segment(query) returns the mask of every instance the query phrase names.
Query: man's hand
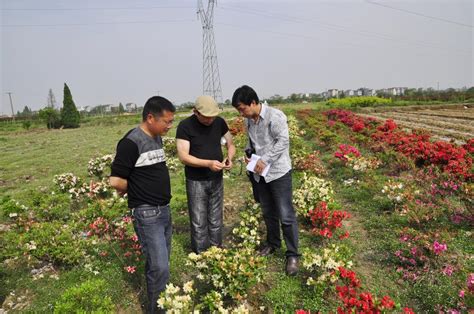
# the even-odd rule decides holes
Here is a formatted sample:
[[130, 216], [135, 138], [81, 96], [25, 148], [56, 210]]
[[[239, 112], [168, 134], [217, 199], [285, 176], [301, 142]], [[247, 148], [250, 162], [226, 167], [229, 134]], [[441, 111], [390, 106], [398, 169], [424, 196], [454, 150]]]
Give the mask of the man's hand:
[[224, 166], [225, 171], [226, 170], [230, 170], [231, 169], [233, 165], [232, 161], [228, 158], [225, 158], [223, 162]]
[[208, 169], [209, 167], [211, 171], [217, 172], [222, 170], [225, 166], [225, 164], [220, 162], [216, 160], [211, 160], [209, 163]]
[[265, 169], [266, 165], [261, 159], [259, 159], [256, 164], [255, 169], [254, 167], [254, 172], [260, 175], [263, 171]]

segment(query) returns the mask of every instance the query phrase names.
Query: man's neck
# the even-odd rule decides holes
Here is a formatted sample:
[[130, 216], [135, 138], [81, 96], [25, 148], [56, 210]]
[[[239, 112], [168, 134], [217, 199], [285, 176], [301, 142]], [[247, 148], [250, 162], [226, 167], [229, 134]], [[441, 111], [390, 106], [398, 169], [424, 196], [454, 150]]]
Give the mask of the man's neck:
[[260, 104], [256, 105], [258, 106], [256, 115], [253, 118], [254, 122], [257, 123], [260, 119], [260, 114], [262, 110], [262, 105]]
[[153, 138], [154, 138], [153, 134], [151, 134], [151, 133], [148, 129], [147, 124], [144, 122], [142, 122], [139, 126], [139, 127], [144, 133]]

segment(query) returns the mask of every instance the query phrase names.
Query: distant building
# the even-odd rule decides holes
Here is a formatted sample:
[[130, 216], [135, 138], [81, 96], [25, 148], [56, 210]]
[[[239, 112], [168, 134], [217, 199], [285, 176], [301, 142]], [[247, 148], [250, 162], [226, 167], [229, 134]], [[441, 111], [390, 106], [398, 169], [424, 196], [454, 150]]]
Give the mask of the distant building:
[[339, 91], [338, 93], [338, 89], [329, 89], [328, 92], [328, 98], [331, 98], [338, 97]]
[[355, 95], [354, 90], [349, 89], [344, 91], [344, 96], [347, 97], [353, 97]]
[[137, 108], [137, 105], [134, 103], [127, 103], [125, 106], [125, 111], [128, 112], [136, 112]]
[[407, 89], [406, 87], [390, 87], [392, 88], [387, 88], [380, 90], [382, 94], [389, 96], [399, 96], [404, 95]]
[[80, 112], [89, 112], [90, 110], [90, 106], [82, 106], [77, 110]]

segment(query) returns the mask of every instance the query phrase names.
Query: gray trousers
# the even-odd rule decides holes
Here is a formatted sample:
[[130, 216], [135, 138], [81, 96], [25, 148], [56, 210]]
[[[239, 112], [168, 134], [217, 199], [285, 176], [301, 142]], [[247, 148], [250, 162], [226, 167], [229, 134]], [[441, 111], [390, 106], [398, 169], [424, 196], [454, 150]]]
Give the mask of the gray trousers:
[[206, 250], [211, 246], [222, 246], [223, 209], [223, 179], [219, 178], [214, 180], [204, 181], [186, 180], [186, 188], [189, 214], [190, 218], [191, 240], [191, 247], [194, 252], [198, 254]]

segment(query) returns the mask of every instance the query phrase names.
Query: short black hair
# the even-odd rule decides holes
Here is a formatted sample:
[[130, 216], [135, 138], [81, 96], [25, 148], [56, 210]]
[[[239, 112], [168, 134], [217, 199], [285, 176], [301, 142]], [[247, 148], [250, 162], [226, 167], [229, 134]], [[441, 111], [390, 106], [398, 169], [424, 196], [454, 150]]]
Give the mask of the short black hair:
[[142, 114], [143, 121], [146, 121], [148, 114], [151, 114], [155, 116], [161, 116], [163, 115], [163, 111], [175, 112], [176, 110], [175, 106], [168, 100], [166, 98], [159, 96], [154, 96], [150, 98], [149, 98], [145, 104]]
[[254, 89], [246, 85], [243, 85], [235, 90], [235, 91], [232, 98], [232, 106], [236, 108], [239, 106], [239, 103], [242, 103], [248, 106], [254, 101], [255, 101], [257, 105], [259, 103], [259, 99]]

